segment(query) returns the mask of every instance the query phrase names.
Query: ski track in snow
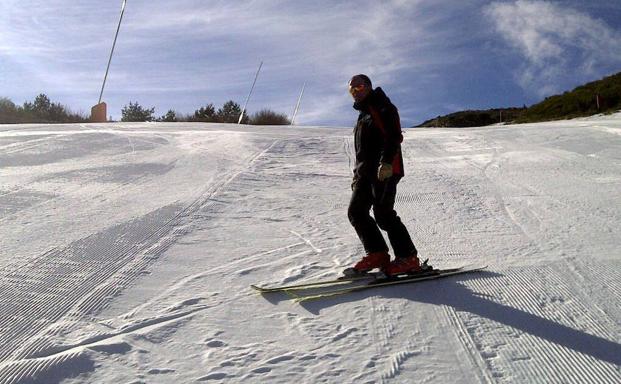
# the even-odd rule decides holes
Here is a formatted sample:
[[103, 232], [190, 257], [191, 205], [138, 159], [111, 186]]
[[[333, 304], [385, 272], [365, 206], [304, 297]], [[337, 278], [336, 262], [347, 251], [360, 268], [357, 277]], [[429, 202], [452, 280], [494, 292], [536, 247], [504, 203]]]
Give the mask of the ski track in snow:
[[439, 268], [472, 263], [490, 265], [485, 272], [413, 285], [371, 290], [297, 306], [284, 295], [259, 296], [247, 287], [253, 283], [285, 284], [333, 277], [363, 253], [346, 216], [354, 151], [349, 130], [166, 124], [126, 124], [50, 126], [0, 126], [0, 220], [3, 224], [0, 267], [0, 382], [223, 382], [490, 383], [538, 382], [557, 383], [611, 383], [621, 381], [621, 276], [619, 264], [621, 161], [620, 114], [609, 118], [519, 126], [465, 129], [408, 130], [403, 144], [406, 176], [400, 184], [396, 207], [422, 255]]

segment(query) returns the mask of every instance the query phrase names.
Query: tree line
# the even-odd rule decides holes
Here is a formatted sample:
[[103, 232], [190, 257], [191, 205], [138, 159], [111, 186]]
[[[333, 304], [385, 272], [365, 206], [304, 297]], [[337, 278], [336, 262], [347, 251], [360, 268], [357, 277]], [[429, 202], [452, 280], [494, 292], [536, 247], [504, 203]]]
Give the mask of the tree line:
[[528, 108], [528, 110], [516, 120], [516, 123], [525, 123], [581, 117], [594, 115], [600, 113], [612, 113], [621, 110], [621, 72], [609, 76], [577, 87], [571, 91], [565, 92], [561, 94], [548, 97], [541, 102]]
[[596, 81], [590, 82], [562, 94], [547, 97], [542, 101], [529, 107], [515, 108], [506, 108], [483, 110], [471, 110], [457, 112], [431, 119], [416, 127], [475, 127], [489, 125], [502, 122], [518, 124], [523, 123], [529, 123], [585, 117], [600, 113], [613, 113], [621, 110], [621, 72], [620, 72]]
[[[122, 108], [122, 121], [128, 122], [135, 121], [182, 122], [206, 122], [229, 123], [237, 123], [242, 112], [240, 105], [232, 100], [229, 100], [216, 110], [215, 106], [211, 103], [201, 107], [192, 114], [180, 114], [173, 110], [168, 110], [166, 114], [158, 117], [155, 116], [155, 107], [147, 108], [143, 107], [137, 102], [131, 102]], [[285, 114], [281, 114], [267, 109], [263, 109], [249, 116], [245, 111], [240, 124], [263, 125], [289, 125], [290, 121]]]
[[72, 112], [69, 108], [58, 103], [52, 103], [48, 96], [44, 94], [40, 94], [31, 102], [26, 102], [22, 105], [17, 105], [9, 99], [4, 97], [0, 97], [0, 124], [21, 123], [79, 123], [88, 122], [89, 119], [82, 113], [78, 113]]
[[[31, 102], [26, 102], [22, 105], [17, 105], [8, 98], [0, 97], [0, 124], [25, 123], [84, 123], [90, 120], [84, 113], [75, 113], [65, 106], [51, 101], [47, 95], [41, 93]], [[211, 103], [205, 105], [196, 110], [191, 114], [181, 114], [171, 109], [159, 117], [155, 115], [155, 108], [145, 108], [137, 102], [130, 102], [121, 109], [121, 121], [128, 122], [202, 122], [237, 123], [242, 110], [239, 104], [231, 100], [226, 102], [218, 109]], [[268, 109], [263, 109], [251, 115], [244, 113], [241, 124], [264, 125], [289, 125], [290, 121], [285, 114], [278, 113]]]

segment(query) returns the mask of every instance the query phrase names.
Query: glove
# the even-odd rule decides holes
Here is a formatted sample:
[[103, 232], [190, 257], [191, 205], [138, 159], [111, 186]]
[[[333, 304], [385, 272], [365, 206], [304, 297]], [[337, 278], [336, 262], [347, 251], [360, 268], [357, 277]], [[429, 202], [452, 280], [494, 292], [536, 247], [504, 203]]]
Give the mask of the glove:
[[391, 164], [387, 163], [381, 163], [378, 169], [377, 176], [378, 179], [381, 183], [391, 177], [393, 173], [392, 166]]

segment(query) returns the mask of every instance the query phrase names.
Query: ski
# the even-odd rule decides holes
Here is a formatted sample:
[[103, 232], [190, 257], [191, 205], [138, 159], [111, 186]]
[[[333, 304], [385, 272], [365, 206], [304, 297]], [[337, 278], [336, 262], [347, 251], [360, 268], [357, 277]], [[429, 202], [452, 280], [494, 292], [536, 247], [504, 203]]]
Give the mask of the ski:
[[479, 267], [465, 267], [432, 271], [421, 275], [410, 275], [375, 279], [366, 284], [343, 288], [325, 291], [317, 294], [309, 295], [295, 295], [295, 302], [302, 302], [321, 299], [349, 293], [361, 291], [378, 287], [382, 287], [403, 284], [419, 282], [429, 280], [437, 279], [460, 274], [478, 271], [485, 269], [488, 266], [481, 266]]
[[263, 287], [255, 285], [251, 285], [251, 288], [261, 293], [278, 292], [307, 289], [330, 286], [333, 285], [342, 285], [353, 282], [363, 280], [374, 280], [383, 275], [379, 273], [367, 273], [354, 276], [342, 276], [338, 278], [298, 284], [272, 287]]
[[[263, 287], [255, 285], [251, 285], [251, 288], [262, 293], [291, 291], [325, 287], [333, 285], [342, 285], [363, 280], [376, 280], [382, 278], [386, 278], [386, 275], [382, 272], [370, 272], [358, 273], [352, 268], [346, 268], [341, 276], [335, 279], [322, 280], [313, 282], [290, 285], [286, 285], [271, 287]], [[437, 272], [427, 265], [428, 260], [423, 261], [423, 266], [427, 270], [416, 275], [419, 276], [423, 273], [434, 272]]]

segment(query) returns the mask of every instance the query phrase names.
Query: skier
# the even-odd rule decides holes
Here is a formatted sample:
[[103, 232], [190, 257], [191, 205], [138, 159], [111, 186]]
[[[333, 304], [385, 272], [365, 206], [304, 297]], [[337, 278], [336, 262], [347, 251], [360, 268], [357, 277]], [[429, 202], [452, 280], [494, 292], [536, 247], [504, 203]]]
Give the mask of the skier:
[[[373, 89], [371, 81], [367, 75], [359, 74], [352, 77], [349, 83], [349, 91], [354, 100], [353, 108], [360, 112], [354, 130], [355, 156], [356, 156], [351, 198], [348, 210], [348, 217], [363, 245], [367, 255], [355, 265], [350, 273], [362, 273], [378, 268], [388, 275], [395, 275], [422, 271], [416, 248], [412, 241], [407, 229], [398, 216], [394, 208], [397, 185], [404, 174], [401, 153], [401, 145], [402, 137], [398, 111], [380, 87]], [[389, 240], [395, 253], [395, 260], [391, 262], [388, 247], [379, 229], [387, 232]], [[375, 220], [369, 215], [372, 207]]]

